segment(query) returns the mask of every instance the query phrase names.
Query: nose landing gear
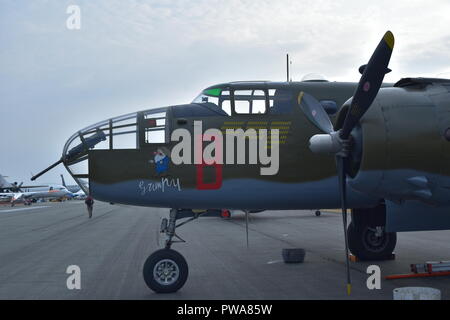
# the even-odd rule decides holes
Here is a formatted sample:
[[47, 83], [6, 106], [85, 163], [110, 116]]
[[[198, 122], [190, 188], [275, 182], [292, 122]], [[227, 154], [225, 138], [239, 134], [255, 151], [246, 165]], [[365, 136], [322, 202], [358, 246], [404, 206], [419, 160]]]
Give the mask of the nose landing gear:
[[178, 291], [186, 282], [188, 275], [188, 266], [184, 257], [176, 251], [169, 248], [165, 248], [154, 252], [153, 254], [148, 257], [144, 265], [143, 272], [145, 282], [149, 288], [158, 293], [170, 293]]
[[[166, 234], [165, 248], [156, 251], [148, 257], [144, 264], [143, 271], [144, 280], [148, 287], [157, 293], [172, 293], [178, 291], [185, 283], [188, 277], [189, 272], [187, 263], [184, 257], [179, 253], [171, 248], [171, 245], [176, 242], [186, 242], [175, 233], [175, 229], [185, 224], [198, 218], [202, 213], [196, 213], [191, 210], [170, 209], [169, 219], [164, 218], [161, 224], [161, 228], [160, 232]], [[176, 221], [183, 218], [190, 218], [185, 221], [177, 225]], [[179, 239], [174, 241], [174, 238]]]

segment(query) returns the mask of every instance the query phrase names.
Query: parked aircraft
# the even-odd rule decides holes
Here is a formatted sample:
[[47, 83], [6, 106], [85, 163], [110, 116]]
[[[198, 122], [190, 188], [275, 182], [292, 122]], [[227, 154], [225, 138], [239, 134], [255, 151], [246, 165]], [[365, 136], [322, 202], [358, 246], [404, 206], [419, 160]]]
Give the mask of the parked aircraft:
[[72, 197], [75, 199], [83, 200], [87, 197], [84, 191], [80, 189], [78, 192], [72, 194]]
[[27, 189], [34, 188], [45, 187], [41, 185], [33, 185], [29, 186], [27, 185], [23, 185], [23, 182], [20, 183], [16, 182], [11, 183], [6, 180], [7, 177], [0, 174], [0, 193], [11, 192], [19, 192], [23, 189]]
[[66, 185], [65, 180], [63, 174], [61, 174], [61, 182], [63, 186], [67, 188], [70, 192], [74, 193], [74, 194], [79, 192], [80, 190], [82, 191], [80, 187], [76, 184], [77, 185]]
[[[61, 199], [65, 197], [73, 197], [73, 195], [66, 187], [58, 185], [23, 185], [23, 182], [19, 184], [17, 182], [11, 183], [6, 180], [4, 176], [0, 175], [0, 190], [3, 192], [0, 192], [0, 198], [4, 201], [9, 201], [13, 207], [17, 202], [23, 202], [26, 204], [31, 204], [31, 200], [36, 199], [41, 199], [45, 198], [52, 199]], [[30, 188], [34, 191], [29, 191]]]
[[30, 200], [45, 199], [57, 199], [59, 200], [67, 198], [72, 198], [74, 195], [63, 186], [57, 185], [52, 185], [47, 187], [39, 188], [40, 189], [35, 191], [19, 192], [14, 192], [11, 201], [11, 206], [14, 206], [17, 202], [24, 201], [28, 204], [31, 204]]

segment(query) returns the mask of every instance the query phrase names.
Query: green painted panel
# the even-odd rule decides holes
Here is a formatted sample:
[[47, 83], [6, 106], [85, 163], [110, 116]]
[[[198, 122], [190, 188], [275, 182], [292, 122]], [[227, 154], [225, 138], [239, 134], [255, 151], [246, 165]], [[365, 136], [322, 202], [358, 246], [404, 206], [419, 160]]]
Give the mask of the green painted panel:
[[218, 88], [214, 89], [205, 90], [203, 93], [207, 95], [214, 96], [220, 96], [222, 89]]

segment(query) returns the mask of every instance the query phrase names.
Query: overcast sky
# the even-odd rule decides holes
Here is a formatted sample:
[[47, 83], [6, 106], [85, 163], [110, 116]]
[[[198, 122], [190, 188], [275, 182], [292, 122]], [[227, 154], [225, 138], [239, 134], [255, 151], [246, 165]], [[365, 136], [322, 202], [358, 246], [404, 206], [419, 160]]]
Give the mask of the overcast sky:
[[[405, 76], [438, 76], [450, 78], [450, 0], [421, 1], [415, 0], [396, 1], [336, 0], [331, 1], [307, 0], [284, 1], [264, 0], [190, 0], [168, 1], [108, 0], [34, 1], [0, 0], [0, 173], [11, 177], [12, 181], [29, 181], [32, 172], [36, 173], [58, 159], [67, 138], [83, 127], [110, 117], [149, 108], [190, 102], [202, 88], [217, 83], [240, 80], [285, 81], [285, 54], [289, 52], [293, 61], [292, 72], [294, 82], [310, 72], [323, 74], [330, 81], [359, 81], [358, 67], [366, 62], [385, 31], [390, 30], [395, 34], [396, 41], [390, 67], [394, 71], [386, 76], [385, 81], [394, 82]], [[66, 26], [68, 5], [78, 5], [81, 10], [81, 30], [69, 30]], [[59, 174], [64, 173], [69, 181], [65, 168], [60, 167], [40, 178], [38, 182], [59, 182]]]

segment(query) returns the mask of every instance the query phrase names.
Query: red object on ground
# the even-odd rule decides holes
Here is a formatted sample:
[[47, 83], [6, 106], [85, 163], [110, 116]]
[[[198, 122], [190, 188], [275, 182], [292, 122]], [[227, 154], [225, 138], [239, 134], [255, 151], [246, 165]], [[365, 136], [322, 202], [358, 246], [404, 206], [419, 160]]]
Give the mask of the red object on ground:
[[231, 216], [231, 214], [229, 210], [222, 210], [221, 213], [221, 217], [224, 218], [230, 218]]
[[450, 275], [450, 272], [435, 272], [431, 273], [416, 273], [406, 274], [394, 275], [386, 276], [385, 279], [388, 280], [398, 279], [405, 278], [427, 277], [446, 276]]

